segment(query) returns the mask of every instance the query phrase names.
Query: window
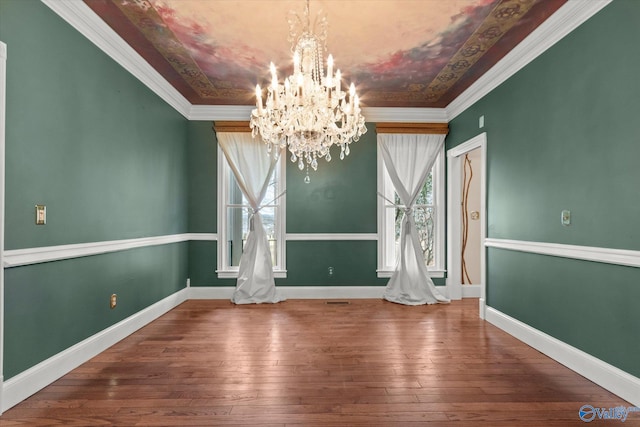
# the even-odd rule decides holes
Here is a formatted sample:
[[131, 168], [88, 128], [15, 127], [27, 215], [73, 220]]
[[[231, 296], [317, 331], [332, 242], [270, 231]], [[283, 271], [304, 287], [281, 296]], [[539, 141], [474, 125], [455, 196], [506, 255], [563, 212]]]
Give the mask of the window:
[[[440, 152], [428, 177], [416, 201], [413, 211], [421, 246], [426, 264], [432, 277], [444, 277], [444, 186], [444, 148]], [[378, 197], [378, 277], [390, 277], [395, 269], [399, 248], [400, 230], [403, 210], [394, 206], [382, 197]], [[388, 199], [400, 204], [399, 198], [395, 192], [393, 185], [385, 167], [380, 152], [378, 152], [378, 191]]]
[[[218, 268], [217, 272], [219, 278], [233, 278], [237, 277], [240, 258], [249, 230], [251, 214], [248, 201], [244, 197], [222, 150], [218, 146]], [[275, 278], [286, 278], [285, 259], [285, 196], [278, 197], [284, 192], [286, 187], [285, 172], [285, 157], [281, 156], [275, 168], [260, 210], [269, 243]]]

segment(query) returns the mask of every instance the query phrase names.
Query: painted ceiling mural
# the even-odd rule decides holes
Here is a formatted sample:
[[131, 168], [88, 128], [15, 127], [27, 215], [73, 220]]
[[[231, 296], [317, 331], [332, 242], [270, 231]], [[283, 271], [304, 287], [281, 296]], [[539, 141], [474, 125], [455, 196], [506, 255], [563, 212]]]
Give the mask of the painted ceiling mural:
[[[371, 107], [445, 107], [568, 0], [310, 0], [311, 20], [319, 13], [325, 15], [329, 23], [327, 43], [328, 52], [333, 54], [337, 68], [342, 70], [344, 84], [355, 83], [361, 96], [361, 105]], [[268, 66], [272, 60], [277, 66], [280, 79], [291, 73], [292, 63], [287, 18], [293, 11], [302, 14], [306, 3], [301, 0], [84, 0], [88, 5], [193, 105], [248, 105], [254, 103], [253, 93], [256, 84], [266, 85], [270, 77]]]

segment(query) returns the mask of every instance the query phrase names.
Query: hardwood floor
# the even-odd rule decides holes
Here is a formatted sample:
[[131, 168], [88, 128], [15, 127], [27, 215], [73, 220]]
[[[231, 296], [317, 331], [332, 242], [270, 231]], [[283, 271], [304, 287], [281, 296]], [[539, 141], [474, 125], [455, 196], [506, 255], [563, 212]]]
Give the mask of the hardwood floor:
[[[1, 415], [0, 425], [149, 426], [414, 426], [584, 426], [577, 413], [583, 403], [606, 408], [629, 404], [478, 318], [477, 299], [442, 305], [408, 307], [380, 300], [351, 300], [349, 304], [329, 304], [323, 300], [290, 300], [278, 304], [238, 306], [219, 300], [190, 300], [178, 307]], [[631, 413], [623, 426], [640, 425], [640, 413]]]

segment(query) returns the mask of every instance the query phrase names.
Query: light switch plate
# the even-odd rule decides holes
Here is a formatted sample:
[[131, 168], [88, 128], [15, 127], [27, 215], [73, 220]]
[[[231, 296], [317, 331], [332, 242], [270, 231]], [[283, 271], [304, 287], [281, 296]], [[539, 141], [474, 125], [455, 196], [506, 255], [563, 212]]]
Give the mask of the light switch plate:
[[35, 221], [36, 225], [45, 225], [46, 223], [46, 206], [44, 205], [35, 205], [35, 209], [36, 219]]
[[561, 213], [561, 222], [563, 226], [567, 226], [570, 225], [571, 221], [571, 212], [568, 210], [563, 210]]

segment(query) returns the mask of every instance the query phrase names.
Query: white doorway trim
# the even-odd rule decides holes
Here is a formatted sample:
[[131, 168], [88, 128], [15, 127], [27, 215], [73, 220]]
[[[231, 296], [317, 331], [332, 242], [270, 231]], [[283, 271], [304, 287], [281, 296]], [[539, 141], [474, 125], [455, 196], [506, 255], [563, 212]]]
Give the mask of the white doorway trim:
[[0, 41], [0, 415], [2, 411], [3, 398], [2, 394], [3, 386], [3, 366], [4, 334], [4, 261], [3, 257], [4, 249], [4, 211], [5, 203], [4, 199], [5, 185], [5, 132], [6, 116], [5, 112], [6, 106], [6, 71], [7, 45]]
[[486, 131], [447, 151], [447, 218], [447, 278], [446, 283], [449, 299], [460, 299], [465, 296], [470, 296], [466, 291], [464, 295], [461, 277], [461, 213], [460, 208], [461, 204], [463, 155], [477, 148], [481, 149], [481, 170], [480, 179], [481, 219], [480, 224], [482, 248], [480, 259], [481, 279], [479, 296], [480, 318], [485, 319], [486, 283], [486, 250], [484, 246], [486, 235]]

